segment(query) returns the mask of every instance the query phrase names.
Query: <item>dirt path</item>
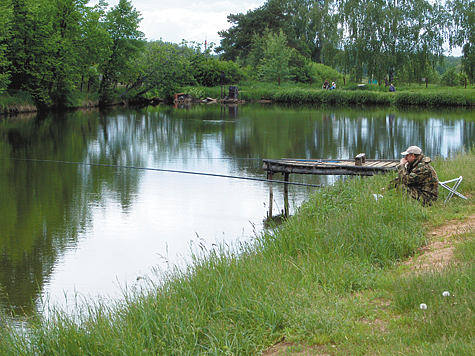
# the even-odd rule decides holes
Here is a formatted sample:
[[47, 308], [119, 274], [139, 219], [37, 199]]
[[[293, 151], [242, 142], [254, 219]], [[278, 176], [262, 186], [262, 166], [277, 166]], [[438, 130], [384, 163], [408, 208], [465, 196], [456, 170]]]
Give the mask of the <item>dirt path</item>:
[[472, 231], [475, 229], [475, 214], [462, 221], [450, 220], [441, 226], [429, 232], [429, 236], [431, 240], [429, 244], [421, 248], [416, 256], [410, 258], [406, 261], [402, 263], [409, 266], [414, 270], [440, 269], [447, 265], [453, 258], [454, 248], [457, 241], [454, 237], [458, 235]]

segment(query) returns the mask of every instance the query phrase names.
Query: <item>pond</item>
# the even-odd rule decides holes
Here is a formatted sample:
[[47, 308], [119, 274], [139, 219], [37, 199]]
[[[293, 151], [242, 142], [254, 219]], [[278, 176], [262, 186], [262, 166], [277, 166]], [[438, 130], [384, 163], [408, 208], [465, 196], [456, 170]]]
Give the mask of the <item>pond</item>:
[[[152, 276], [154, 268], [166, 269], [174, 265], [184, 266], [195, 249], [206, 249], [216, 243], [230, 246], [249, 241], [263, 229], [269, 203], [269, 185], [262, 167], [262, 159], [296, 158], [307, 159], [331, 159], [352, 158], [363, 151], [368, 158], [398, 159], [408, 145], [419, 145], [427, 155], [446, 157], [459, 150], [473, 146], [475, 134], [475, 112], [467, 110], [396, 110], [392, 108], [331, 108], [247, 104], [236, 106], [202, 105], [190, 107], [159, 106], [138, 109], [116, 108], [105, 111], [90, 110], [30, 117], [4, 118], [0, 132], [0, 246], [2, 253], [0, 265], [0, 306], [5, 310], [31, 314], [34, 308], [41, 312], [41, 300], [66, 308], [77, 298], [93, 299], [101, 297], [120, 298], [124, 290]], [[292, 185], [289, 194], [291, 214], [318, 188], [301, 185]], [[290, 175], [291, 182], [329, 185], [340, 177]], [[283, 185], [274, 183], [274, 216], [283, 209]]]

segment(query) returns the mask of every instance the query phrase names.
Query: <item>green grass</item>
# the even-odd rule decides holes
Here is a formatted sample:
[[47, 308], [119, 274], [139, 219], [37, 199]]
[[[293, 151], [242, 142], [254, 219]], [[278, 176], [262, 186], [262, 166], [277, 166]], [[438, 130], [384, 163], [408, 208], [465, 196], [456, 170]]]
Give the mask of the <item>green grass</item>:
[[0, 114], [4, 113], [5, 114], [11, 113], [26, 112], [30, 112], [37, 111], [33, 100], [30, 94], [24, 91], [20, 91], [13, 95], [10, 95], [6, 93], [0, 95]]
[[[337, 90], [323, 90], [320, 83], [311, 85], [303, 84], [284, 83], [280, 86], [270, 83], [244, 82], [239, 85], [239, 99], [250, 101], [269, 100], [284, 103], [311, 103], [321, 105], [393, 105], [401, 107], [408, 106], [445, 107], [470, 107], [475, 105], [475, 91], [470, 88], [466, 89], [462, 87], [456, 88], [440, 87], [432, 85], [427, 88], [423, 86], [407, 85], [397, 89], [397, 93], [390, 93], [384, 85], [368, 84], [359, 88], [355, 83], [339, 84]], [[202, 98], [210, 97], [215, 98], [221, 98], [221, 87], [187, 87], [182, 90], [186, 92], [199, 93]], [[228, 95], [228, 86], [223, 86], [224, 96]]]
[[[469, 230], [459, 236], [454, 263], [443, 270], [418, 273], [398, 263], [416, 254], [419, 248], [430, 241], [426, 231], [451, 219], [460, 220], [474, 213], [472, 201], [475, 188], [475, 151], [471, 150], [446, 160], [436, 159], [434, 165], [441, 180], [464, 176], [460, 191], [470, 197], [468, 202], [455, 197], [447, 205], [442, 202], [447, 192], [441, 191], [441, 199], [432, 207], [425, 207], [394, 191], [384, 193], [384, 197], [377, 201], [372, 196], [388, 183], [390, 176], [380, 176], [342, 180], [330, 187], [322, 188], [283, 225], [258, 235], [252, 241], [231, 246], [216, 246], [209, 251], [203, 247], [195, 249], [186, 268], [158, 272], [161, 282], [144, 289], [128, 290], [121, 301], [110, 304], [99, 302], [79, 305], [76, 316], [72, 317], [53, 309], [48, 320], [38, 316], [31, 318], [27, 335], [7, 323], [0, 333], [0, 354], [9, 355], [257, 355], [283, 339], [290, 343], [281, 354], [298, 354], [304, 350], [310, 354], [353, 355], [384, 355], [393, 354], [416, 355], [471, 355], [474, 350], [473, 332], [475, 324], [474, 234]], [[441, 297], [444, 290], [450, 291], [456, 297]], [[429, 305], [426, 310], [419, 309], [420, 302]]]

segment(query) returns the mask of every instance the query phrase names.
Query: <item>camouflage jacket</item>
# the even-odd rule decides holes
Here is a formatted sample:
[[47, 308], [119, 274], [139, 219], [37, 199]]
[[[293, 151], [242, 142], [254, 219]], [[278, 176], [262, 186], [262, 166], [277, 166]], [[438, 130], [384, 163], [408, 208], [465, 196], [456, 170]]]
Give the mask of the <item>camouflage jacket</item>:
[[430, 164], [432, 158], [419, 155], [421, 156], [412, 163], [407, 163], [404, 165], [398, 165], [398, 177], [391, 182], [389, 188], [404, 188], [410, 196], [417, 200], [422, 200], [423, 204], [430, 204], [437, 200], [439, 192], [438, 179], [437, 175], [434, 169]]

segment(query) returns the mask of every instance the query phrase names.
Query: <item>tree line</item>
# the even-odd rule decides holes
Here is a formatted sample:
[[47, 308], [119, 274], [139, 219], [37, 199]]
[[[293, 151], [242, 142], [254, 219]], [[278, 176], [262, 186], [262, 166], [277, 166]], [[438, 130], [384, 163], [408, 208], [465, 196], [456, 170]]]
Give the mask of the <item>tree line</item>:
[[379, 81], [386, 79], [392, 82], [395, 77], [410, 82], [420, 82], [422, 78], [430, 78], [437, 63], [444, 59], [444, 44], [453, 47], [463, 47], [462, 69], [472, 83], [474, 79], [475, 69], [475, 2], [468, 0], [451, 0], [443, 2], [428, 0], [268, 0], [264, 5], [247, 13], [232, 14], [227, 17], [231, 28], [218, 32], [222, 38], [220, 46], [216, 49], [226, 59], [234, 60], [244, 65], [255, 65], [257, 56], [262, 52], [262, 43], [272, 39], [269, 34], [280, 34], [287, 42], [287, 47], [296, 51], [297, 55], [306, 62], [323, 63], [351, 76], [353, 80], [359, 81], [364, 77], [374, 78]]
[[468, 0], [453, 0], [442, 3], [424, 0], [269, 0], [263, 5], [244, 14], [230, 14], [228, 18], [231, 28], [218, 32], [223, 39], [213, 55], [213, 46], [202, 51], [200, 44], [190, 43], [173, 44], [162, 41], [147, 41], [139, 28], [141, 16], [129, 0], [120, 0], [117, 6], [110, 8], [104, 0], [93, 6], [88, 6], [89, 0], [3, 0], [0, 4], [0, 94], [28, 93], [39, 108], [75, 106], [78, 97], [96, 99], [103, 105], [115, 100], [141, 96], [170, 98], [185, 85], [215, 86], [221, 84], [221, 76], [224, 72], [227, 83], [235, 83], [245, 78], [262, 79], [279, 83], [289, 78], [297, 82], [311, 82], [319, 63], [335, 69], [358, 83], [364, 76], [379, 81], [396, 79], [415, 82], [433, 75], [437, 64], [442, 60], [444, 43], [454, 46], [463, 46], [463, 72], [472, 83], [475, 75], [475, 4]]
[[159, 41], [147, 42], [139, 27], [141, 16], [129, 0], [120, 0], [117, 6], [111, 8], [102, 0], [96, 6], [87, 6], [89, 0], [1, 0], [0, 5], [0, 94], [28, 93], [39, 108], [68, 107], [74, 106], [79, 93], [97, 99], [102, 104], [122, 98], [128, 98], [147, 93], [169, 97], [182, 85], [192, 84], [214, 85], [218, 83], [221, 72], [225, 71], [230, 79], [238, 80], [243, 71], [234, 63], [213, 61], [209, 54], [202, 53], [198, 45], [192, 46], [186, 43], [179, 45]]

